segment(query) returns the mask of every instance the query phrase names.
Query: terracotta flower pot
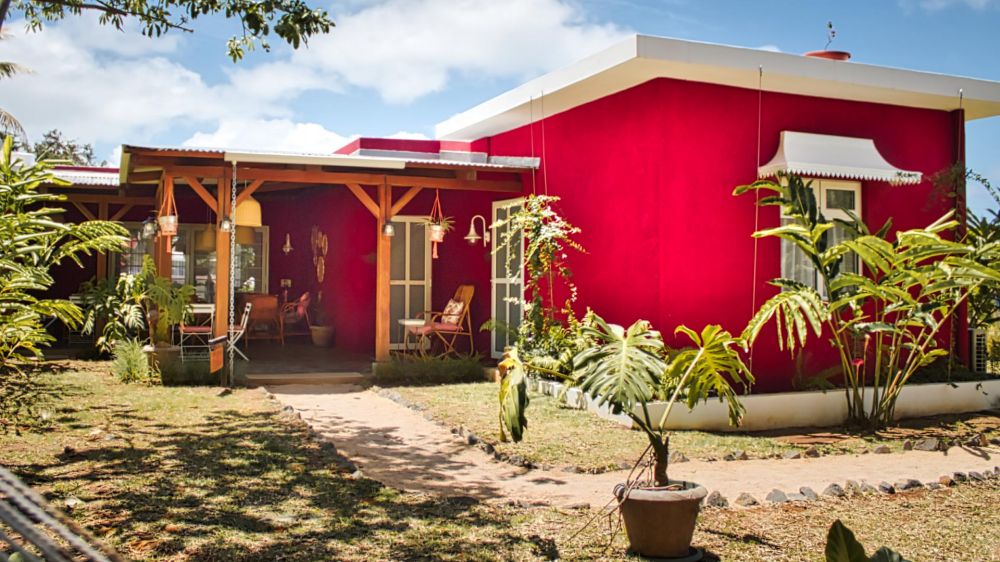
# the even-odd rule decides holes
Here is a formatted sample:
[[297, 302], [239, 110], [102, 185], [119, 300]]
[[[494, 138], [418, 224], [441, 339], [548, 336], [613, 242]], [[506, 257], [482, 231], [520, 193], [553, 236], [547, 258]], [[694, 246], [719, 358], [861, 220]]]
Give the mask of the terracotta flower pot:
[[168, 236], [173, 236], [177, 234], [178, 228], [178, 219], [177, 215], [162, 215], [157, 218], [161, 234]]
[[437, 224], [429, 224], [428, 227], [428, 231], [429, 237], [431, 242], [435, 242], [439, 243], [443, 242], [445, 234], [445, 230], [443, 225]]
[[[691, 556], [691, 542], [701, 502], [707, 494], [707, 490], [698, 484], [682, 481], [672, 481], [671, 484], [683, 486], [677, 490], [662, 488], [639, 488], [631, 490], [622, 502], [621, 509], [631, 550], [642, 556], [656, 558], [681, 558]], [[620, 498], [625, 489], [621, 488], [615, 492]]]
[[848, 61], [851, 57], [851, 52], [841, 51], [818, 50], [820, 51], [811, 51], [804, 54], [804, 56], [839, 61]]
[[332, 326], [322, 326], [314, 325], [309, 327], [312, 341], [315, 346], [324, 347], [328, 347], [333, 343], [334, 330]]

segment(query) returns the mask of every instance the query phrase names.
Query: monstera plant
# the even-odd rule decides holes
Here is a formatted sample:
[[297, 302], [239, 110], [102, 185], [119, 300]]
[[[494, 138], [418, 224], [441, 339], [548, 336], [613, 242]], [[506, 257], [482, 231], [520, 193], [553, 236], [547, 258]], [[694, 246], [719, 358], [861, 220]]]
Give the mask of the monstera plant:
[[[730, 423], [738, 425], [744, 411], [733, 385], [751, 385], [753, 377], [739, 355], [745, 348], [744, 342], [716, 325], [709, 325], [699, 333], [682, 326], [675, 331], [690, 341], [691, 347], [668, 353], [660, 333], [641, 319], [627, 328], [609, 323], [591, 311], [581, 323], [580, 334], [588, 343], [572, 360], [572, 374], [563, 377], [568, 387], [577, 388], [601, 405], [607, 405], [614, 414], [626, 414], [650, 442], [642, 457], [649, 458], [648, 467], [616, 490], [632, 550], [645, 556], [674, 557], [687, 555], [700, 503], [707, 491], [697, 484], [668, 479], [670, 433], [665, 429], [674, 404], [680, 402], [690, 408], [713, 397], [728, 404]], [[526, 380], [528, 371], [539, 367], [526, 365], [514, 347], [501, 364], [500, 418], [502, 435], [520, 441], [528, 424], [525, 413], [529, 405]]]

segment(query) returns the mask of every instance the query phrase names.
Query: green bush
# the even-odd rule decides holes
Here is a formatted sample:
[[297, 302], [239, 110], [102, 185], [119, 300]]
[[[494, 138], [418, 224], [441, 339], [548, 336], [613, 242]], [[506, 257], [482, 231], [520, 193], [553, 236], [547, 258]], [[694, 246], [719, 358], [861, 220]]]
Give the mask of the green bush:
[[478, 355], [464, 355], [456, 358], [426, 357], [415, 357], [395, 358], [387, 362], [377, 364], [374, 369], [374, 382], [380, 386], [445, 384], [471, 382], [482, 382], [485, 378], [483, 366]]
[[122, 383], [131, 383], [144, 381], [149, 379], [152, 372], [147, 354], [143, 350], [143, 344], [137, 339], [126, 339], [116, 343], [113, 351], [112, 372]]

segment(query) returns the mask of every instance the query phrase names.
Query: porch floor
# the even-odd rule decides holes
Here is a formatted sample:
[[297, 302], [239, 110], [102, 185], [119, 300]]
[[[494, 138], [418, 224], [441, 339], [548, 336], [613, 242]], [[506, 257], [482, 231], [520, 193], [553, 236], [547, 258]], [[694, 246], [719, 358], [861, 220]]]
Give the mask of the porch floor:
[[251, 341], [244, 350], [250, 360], [247, 364], [247, 379], [251, 386], [282, 384], [336, 384], [361, 382], [370, 377], [372, 360], [370, 356], [333, 347], [317, 347], [308, 342], [286, 341], [285, 346], [273, 342]]

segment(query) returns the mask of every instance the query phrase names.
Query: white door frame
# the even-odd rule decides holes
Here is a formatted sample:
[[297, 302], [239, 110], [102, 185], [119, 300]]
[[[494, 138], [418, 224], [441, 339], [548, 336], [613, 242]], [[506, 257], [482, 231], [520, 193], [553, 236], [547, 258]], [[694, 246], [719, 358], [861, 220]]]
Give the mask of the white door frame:
[[[523, 304], [524, 298], [524, 268], [522, 263], [516, 276], [512, 277], [506, 276], [506, 264], [498, 264], [496, 250], [501, 241], [496, 229], [492, 227], [491, 246], [491, 317], [495, 320], [497, 315], [498, 305], [502, 304], [507, 307], [507, 317], [509, 321], [510, 303], [497, 303], [497, 285], [511, 285], [511, 279], [519, 279], [521, 291], [517, 296]], [[513, 199], [493, 201], [491, 208], [491, 225], [497, 222], [497, 210], [522, 205], [526, 198], [521, 197]], [[503, 355], [502, 351], [497, 351], [497, 338], [500, 332], [496, 327], [491, 331], [490, 344], [491, 357], [500, 359]], [[522, 318], [524, 313], [522, 304], [521, 309]]]
[[[390, 286], [403, 286], [408, 288], [404, 292], [404, 311], [410, 311], [410, 287], [424, 285], [424, 308], [430, 311], [432, 287], [432, 253], [431, 244], [426, 232], [422, 236], [424, 247], [424, 280], [410, 280], [411, 253], [409, 245], [404, 257], [405, 269], [403, 279], [393, 280], [390, 270]], [[406, 236], [407, 243], [412, 245], [413, 239], [410, 233], [411, 225], [415, 223], [422, 223], [427, 220], [427, 216], [409, 215], [396, 215], [389, 221], [397, 229], [395, 236]], [[397, 324], [390, 327], [390, 349], [403, 349], [402, 341], [393, 343], [394, 335], [400, 333], [401, 327]]]

